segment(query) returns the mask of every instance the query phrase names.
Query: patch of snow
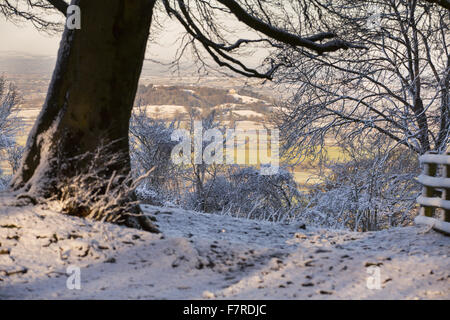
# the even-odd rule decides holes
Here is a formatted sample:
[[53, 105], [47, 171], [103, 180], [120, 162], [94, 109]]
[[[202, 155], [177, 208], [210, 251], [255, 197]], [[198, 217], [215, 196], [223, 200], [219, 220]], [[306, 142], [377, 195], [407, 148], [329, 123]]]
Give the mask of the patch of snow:
[[246, 104], [261, 102], [262, 102], [262, 100], [255, 98], [247, 96], [245, 96], [237, 94], [228, 94], [237, 100], [242, 100], [243, 103]]
[[234, 110], [232, 112], [241, 116], [254, 116], [263, 118], [264, 116], [263, 114], [250, 110]]
[[181, 113], [186, 113], [186, 107], [177, 105], [146, 105], [141, 107], [145, 109], [147, 115], [151, 116], [154, 115], [172, 115], [176, 113], [176, 112]]

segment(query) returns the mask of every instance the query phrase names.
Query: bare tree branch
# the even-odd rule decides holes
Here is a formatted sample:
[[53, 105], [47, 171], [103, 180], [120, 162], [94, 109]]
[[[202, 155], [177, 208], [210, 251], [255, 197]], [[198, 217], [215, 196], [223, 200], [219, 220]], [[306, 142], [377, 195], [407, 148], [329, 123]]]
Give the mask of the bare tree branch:
[[336, 37], [331, 33], [325, 33], [307, 38], [303, 38], [268, 24], [253, 16], [244, 9], [234, 0], [216, 0], [225, 6], [241, 21], [253, 29], [262, 33], [269, 37], [285, 44], [309, 49], [321, 54], [325, 52], [329, 52], [336, 51], [340, 49], [347, 49], [352, 48], [365, 49], [366, 47], [361, 45], [350, 43], [342, 40], [336, 39], [322, 44], [313, 42], [327, 38]]
[[68, 5], [65, 1], [61, 0], [46, 0], [51, 4], [59, 11], [65, 16], [67, 16], [67, 11]]

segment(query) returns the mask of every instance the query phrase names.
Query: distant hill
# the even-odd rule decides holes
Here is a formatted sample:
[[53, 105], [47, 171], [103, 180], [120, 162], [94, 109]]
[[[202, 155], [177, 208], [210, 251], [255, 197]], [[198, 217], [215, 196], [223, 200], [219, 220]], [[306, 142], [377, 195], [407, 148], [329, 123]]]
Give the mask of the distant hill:
[[[272, 111], [272, 99], [261, 93], [255, 92], [259, 88], [249, 86], [247, 79], [241, 80], [237, 78], [200, 77], [201, 83], [197, 77], [189, 76], [187, 71], [183, 77], [176, 77], [167, 72], [167, 66], [146, 59], [144, 65], [142, 75], [136, 98], [136, 103], [148, 106], [164, 106], [157, 116], [164, 117], [182, 114], [186, 116], [189, 108], [198, 108], [206, 112], [215, 107], [220, 108], [221, 114], [234, 119], [259, 121]], [[16, 85], [22, 97], [22, 108], [40, 110], [46, 96], [47, 90], [56, 61], [56, 56], [35, 55], [22, 52], [0, 50], [0, 76], [5, 75], [7, 79]]]
[[21, 52], [9, 51], [0, 51], [0, 74], [4, 73], [9, 74], [51, 74], [56, 62], [56, 57], [49, 56], [35, 55], [25, 53]]
[[[25, 52], [11, 51], [0, 51], [0, 74], [4, 73], [9, 74], [24, 74], [22, 75], [34, 74], [51, 75], [56, 63], [56, 56], [39, 55], [29, 54]], [[143, 66], [142, 75], [160, 76], [167, 75], [168, 71], [168, 67], [161, 64], [146, 60]], [[183, 68], [188, 68], [183, 65]]]
[[197, 107], [203, 109], [228, 104], [233, 106], [233, 109], [250, 109], [262, 113], [266, 113], [270, 111], [270, 101], [271, 99], [248, 89], [223, 89], [200, 86], [166, 86], [149, 84], [151, 85], [141, 85], [138, 90], [136, 101], [142, 105], [173, 105], [189, 107]]

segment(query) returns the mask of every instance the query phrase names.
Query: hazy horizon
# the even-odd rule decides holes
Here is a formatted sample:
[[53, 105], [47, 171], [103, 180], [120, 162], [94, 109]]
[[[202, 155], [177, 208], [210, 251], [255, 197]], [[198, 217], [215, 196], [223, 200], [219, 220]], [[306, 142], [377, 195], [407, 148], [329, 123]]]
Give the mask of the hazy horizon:
[[[18, 24], [8, 20], [1, 16], [0, 19], [0, 37], [3, 41], [0, 42], [0, 53], [16, 52], [36, 56], [45, 56], [56, 57], [61, 39], [61, 33], [50, 35], [38, 30], [28, 21], [24, 21]], [[149, 40], [146, 53], [146, 59], [151, 59], [166, 63], [172, 61], [180, 44], [178, 40], [183, 34], [184, 30], [178, 22], [168, 19], [164, 23], [163, 31], [158, 30], [149, 36], [153, 37]], [[241, 57], [243, 62], [253, 64], [261, 62], [268, 53], [265, 49], [259, 48], [246, 57]], [[184, 54], [182, 61], [186, 63], [192, 62], [192, 57], [188, 54]], [[243, 30], [239, 32], [239, 36], [249, 37], [251, 34]], [[224, 21], [224, 25], [230, 23], [234, 24], [236, 22]], [[238, 25], [235, 26], [238, 30]]]

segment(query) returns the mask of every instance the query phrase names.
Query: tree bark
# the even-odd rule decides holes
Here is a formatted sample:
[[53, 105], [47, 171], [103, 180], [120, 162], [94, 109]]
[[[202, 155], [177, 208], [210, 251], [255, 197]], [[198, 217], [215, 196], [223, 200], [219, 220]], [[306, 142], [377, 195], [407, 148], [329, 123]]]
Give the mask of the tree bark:
[[102, 145], [112, 144], [109, 149], [113, 152], [126, 155], [121, 163], [102, 169], [110, 174], [119, 170], [122, 174], [130, 172], [129, 144], [128, 139], [129, 123], [145, 53], [151, 23], [155, 0], [75, 0], [71, 3], [79, 6], [81, 11], [81, 30], [71, 30], [66, 27], [61, 41], [56, 65], [42, 110], [28, 138], [26, 149], [20, 168], [14, 177], [11, 185], [13, 189], [23, 191], [33, 196], [48, 197], [56, 194], [58, 182], [62, 177], [69, 178], [82, 171], [87, 162], [79, 161], [72, 165], [68, 159], [94, 151]]

